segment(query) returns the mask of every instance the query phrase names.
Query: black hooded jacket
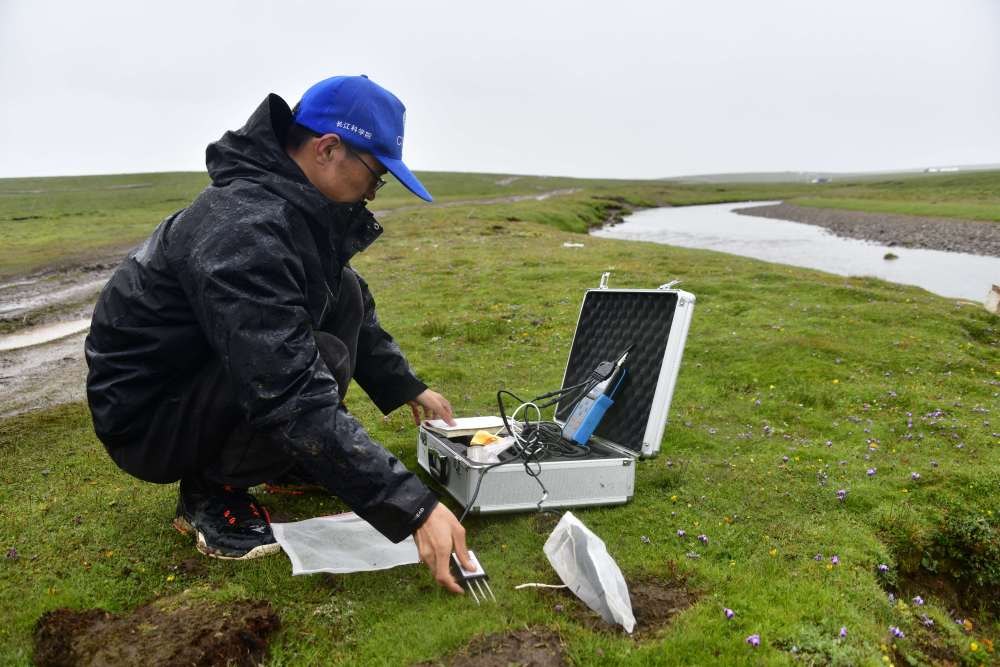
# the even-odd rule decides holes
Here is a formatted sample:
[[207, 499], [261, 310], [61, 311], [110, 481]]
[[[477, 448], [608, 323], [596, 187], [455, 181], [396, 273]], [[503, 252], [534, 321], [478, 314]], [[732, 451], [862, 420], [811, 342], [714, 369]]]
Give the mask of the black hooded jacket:
[[[269, 95], [240, 130], [228, 133], [207, 148], [207, 167], [213, 183], [186, 208], [164, 219], [147, 241], [130, 253], [101, 293], [85, 345], [89, 370], [87, 392], [96, 433], [108, 447], [126, 446], [144, 432], [152, 406], [164, 398], [164, 391], [197, 372], [212, 356], [221, 360], [247, 421], [257, 430], [269, 433], [297, 462], [388, 538], [398, 542], [414, 532], [438, 502], [432, 493], [390, 453], [373, 441], [354, 417], [341, 408], [338, 383], [319, 355], [312, 331], [330, 329], [330, 315], [335, 313], [343, 268], [383, 232], [366, 207], [333, 203], [312, 186], [284, 149], [282, 140], [293, 116], [281, 97]], [[393, 338], [381, 328], [368, 286], [359, 278], [365, 308], [358, 341], [355, 380], [386, 415], [427, 388], [414, 374]]]

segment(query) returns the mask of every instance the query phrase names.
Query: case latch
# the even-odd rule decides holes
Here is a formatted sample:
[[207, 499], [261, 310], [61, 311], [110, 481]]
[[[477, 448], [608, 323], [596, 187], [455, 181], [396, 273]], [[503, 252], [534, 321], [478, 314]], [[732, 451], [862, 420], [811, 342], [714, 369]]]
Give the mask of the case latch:
[[604, 272], [601, 277], [599, 285], [599, 289], [607, 289], [608, 285], [608, 281], [611, 274], [610, 272]]
[[447, 487], [449, 466], [448, 465], [448, 458], [443, 456], [438, 452], [433, 449], [428, 449], [428, 471], [432, 479]]

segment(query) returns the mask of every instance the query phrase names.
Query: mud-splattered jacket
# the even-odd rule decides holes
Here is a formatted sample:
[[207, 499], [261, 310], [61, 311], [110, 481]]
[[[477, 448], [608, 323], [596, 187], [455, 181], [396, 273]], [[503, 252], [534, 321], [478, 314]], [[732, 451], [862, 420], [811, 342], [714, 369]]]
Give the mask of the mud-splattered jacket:
[[[212, 183], [186, 208], [166, 218], [147, 241], [129, 254], [100, 295], [84, 350], [89, 367], [88, 397], [96, 433], [109, 446], [123, 446], [144, 430], [150, 410], [172, 384], [195, 373], [213, 355], [222, 360], [247, 420], [258, 430], [267, 432], [315, 477], [391, 540], [401, 541], [420, 525], [437, 503], [435, 496], [390, 453], [372, 440], [355, 418], [341, 408], [338, 383], [317, 352], [313, 331], [331, 327], [328, 318], [335, 313], [343, 266], [381, 234], [381, 227], [365, 207], [333, 203], [314, 188], [285, 152], [281, 141], [293, 117], [285, 101], [271, 94], [239, 131], [229, 132], [207, 148], [207, 164]], [[395, 341], [381, 328], [368, 287], [360, 278], [364, 306], [354, 378], [384, 413], [389, 413], [427, 388], [411, 370]]]

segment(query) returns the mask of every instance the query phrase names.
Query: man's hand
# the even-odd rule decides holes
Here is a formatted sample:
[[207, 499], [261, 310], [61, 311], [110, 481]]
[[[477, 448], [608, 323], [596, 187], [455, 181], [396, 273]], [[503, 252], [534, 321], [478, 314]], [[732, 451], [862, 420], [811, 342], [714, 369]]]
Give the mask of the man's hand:
[[467, 570], [475, 569], [469, 557], [465, 541], [465, 530], [454, 515], [444, 504], [438, 503], [427, 519], [413, 535], [421, 561], [429, 568], [439, 585], [452, 592], [459, 594], [464, 594], [463, 590], [450, 573], [450, 557], [452, 552], [456, 553], [463, 568]]
[[451, 404], [440, 394], [430, 389], [426, 389], [413, 400], [406, 402], [411, 408], [415, 424], [417, 425], [421, 424], [420, 409], [422, 406], [424, 413], [424, 419], [429, 420], [438, 418], [442, 419], [449, 425], [455, 425]]

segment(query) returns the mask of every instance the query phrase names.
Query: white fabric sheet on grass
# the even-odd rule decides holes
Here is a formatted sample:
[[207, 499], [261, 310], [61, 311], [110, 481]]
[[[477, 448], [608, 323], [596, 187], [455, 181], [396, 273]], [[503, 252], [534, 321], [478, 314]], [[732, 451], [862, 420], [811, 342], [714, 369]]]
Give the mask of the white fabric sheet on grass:
[[311, 574], [321, 572], [339, 574], [364, 571], [375, 571], [419, 562], [419, 555], [414, 540], [410, 537], [395, 545], [368, 523], [352, 512], [338, 515], [321, 517], [290, 523], [275, 523], [271, 525], [275, 538], [292, 562], [293, 575]]

